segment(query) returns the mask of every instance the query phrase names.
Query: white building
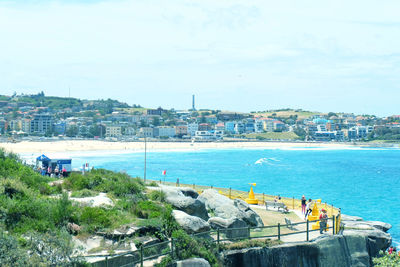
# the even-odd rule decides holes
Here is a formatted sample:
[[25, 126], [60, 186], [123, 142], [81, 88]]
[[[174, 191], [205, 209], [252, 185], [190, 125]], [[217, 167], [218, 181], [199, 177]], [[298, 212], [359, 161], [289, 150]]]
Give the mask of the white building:
[[139, 132], [139, 136], [142, 137], [153, 137], [154, 135], [154, 129], [150, 127], [143, 127], [141, 128], [140, 128]]
[[106, 126], [106, 137], [118, 137], [122, 136], [121, 126]]
[[214, 134], [209, 131], [196, 131], [195, 134], [195, 139], [202, 140], [215, 140], [215, 138]]
[[235, 132], [236, 134], [240, 134], [244, 132], [245, 132], [245, 124], [241, 122], [239, 122], [235, 124]]
[[192, 136], [195, 136], [196, 135], [196, 131], [198, 131], [198, 123], [189, 123], [187, 126], [187, 133]]
[[175, 128], [174, 127], [164, 126], [160, 126], [155, 128], [154, 129], [154, 136], [157, 137], [174, 137], [176, 134]]
[[254, 129], [256, 133], [260, 133], [264, 132], [264, 124], [262, 120], [255, 120], [254, 127]]

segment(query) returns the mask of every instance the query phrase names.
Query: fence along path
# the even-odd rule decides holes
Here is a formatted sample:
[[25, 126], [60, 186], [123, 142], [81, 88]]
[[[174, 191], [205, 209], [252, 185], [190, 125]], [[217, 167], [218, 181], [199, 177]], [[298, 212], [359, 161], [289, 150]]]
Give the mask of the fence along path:
[[[288, 242], [309, 241], [320, 236], [319, 229], [313, 230], [311, 226], [320, 220], [308, 221], [293, 223], [291, 225], [285, 224], [268, 225], [263, 227], [253, 227], [239, 228], [221, 229], [213, 230], [192, 235], [195, 238], [207, 238], [218, 245], [228, 242], [243, 240], [268, 238], [274, 240], [280, 240], [284, 242]], [[137, 250], [116, 254], [83, 256], [87, 259], [103, 258], [103, 260], [92, 263], [95, 267], [130, 266], [152, 266], [156, 259], [169, 254], [173, 259], [176, 253], [176, 247], [173, 239], [167, 241], [147, 246], [142, 246]], [[327, 227], [323, 234], [335, 235], [339, 233], [341, 216], [339, 209], [325, 203], [317, 203], [318, 209], [325, 208], [328, 212], [329, 218]], [[246, 200], [248, 192], [229, 189], [201, 186], [182, 184], [177, 183], [176, 186], [181, 186], [192, 187], [200, 193], [205, 189], [212, 188], [231, 199], [239, 199]], [[290, 209], [295, 210], [301, 210], [301, 200], [291, 198], [281, 197], [281, 201]], [[265, 201], [273, 201], [275, 196], [263, 194], [256, 194], [256, 197], [259, 201], [259, 205], [265, 204]], [[174, 183], [167, 183], [170, 185]]]

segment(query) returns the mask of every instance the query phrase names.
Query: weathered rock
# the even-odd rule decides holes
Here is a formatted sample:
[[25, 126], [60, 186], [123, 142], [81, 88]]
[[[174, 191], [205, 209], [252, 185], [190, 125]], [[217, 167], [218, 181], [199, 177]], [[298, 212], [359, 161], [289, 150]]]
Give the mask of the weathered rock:
[[166, 201], [172, 205], [177, 209], [181, 210], [188, 214], [202, 218], [204, 220], [208, 220], [208, 214], [205, 205], [205, 203], [199, 200], [192, 197], [193, 196], [198, 196], [197, 192], [192, 189], [188, 188], [179, 188], [166, 186], [162, 186], [161, 189], [166, 195]]
[[106, 193], [99, 193], [99, 195], [94, 197], [89, 197], [77, 198], [71, 197], [70, 200], [77, 202], [79, 202], [81, 205], [93, 207], [108, 206], [114, 206], [114, 205], [113, 201], [109, 198], [108, 198]]
[[130, 237], [136, 234], [141, 235], [150, 235], [160, 231], [161, 229], [158, 227], [148, 225], [146, 226], [137, 227], [133, 225], [126, 225], [108, 232], [97, 231], [96, 234], [105, 237], [109, 239], [118, 240], [125, 238]]
[[181, 187], [179, 188], [180, 190], [185, 196], [190, 197], [196, 199], [199, 195], [194, 189], [186, 187]]
[[346, 228], [343, 232], [343, 236], [347, 236], [356, 235], [364, 237], [368, 239], [368, 242], [367, 247], [370, 255], [376, 255], [378, 254], [380, 250], [388, 248], [392, 242], [392, 238], [389, 234], [377, 229], [371, 230], [346, 230]]
[[232, 200], [220, 194], [215, 190], [211, 189], [207, 189], [197, 198], [202, 201], [203, 201], [208, 209], [212, 210], [216, 217], [220, 217], [226, 219], [237, 218], [242, 220], [246, 222], [250, 226], [255, 226], [260, 227], [264, 225], [259, 215], [251, 209], [249, 205], [245, 202], [241, 200]]
[[386, 232], [393, 227], [389, 224], [384, 222], [376, 221], [364, 221], [361, 217], [345, 215], [343, 213], [341, 216], [341, 222], [345, 230], [374, 230], [376, 229], [385, 232]]
[[386, 232], [393, 227], [389, 224], [384, 222], [376, 221], [365, 221], [364, 223], [373, 227], [379, 230]]
[[178, 261], [174, 264], [171, 266], [182, 267], [210, 267], [210, 265], [207, 260], [206, 260], [202, 258], [192, 258], [190, 259], [189, 259]]
[[77, 234], [81, 231], [81, 227], [78, 225], [74, 223], [68, 223], [67, 225], [67, 229], [69, 233], [73, 234]]
[[[218, 217], [213, 217], [208, 220], [208, 222], [212, 228], [217, 229], [221, 229], [220, 233], [225, 233], [227, 238], [248, 238], [249, 234], [248, 230], [247, 223], [242, 220], [237, 218], [225, 219]], [[241, 229], [231, 229], [233, 228], [243, 228]]]
[[211, 189], [207, 189], [203, 191], [203, 193], [197, 198], [200, 200], [204, 202], [206, 206], [207, 209], [215, 210], [218, 206], [221, 206], [221, 204], [233, 205], [233, 201], [227, 197], [220, 194], [215, 190]]
[[244, 201], [240, 199], [234, 199], [233, 202], [234, 206], [236, 206], [239, 210], [246, 211], [250, 209], [249, 204]]
[[210, 230], [210, 226], [207, 222], [200, 218], [195, 216], [192, 216], [182, 211], [178, 210], [173, 210], [172, 214], [177, 222], [177, 223], [183, 227], [183, 229], [189, 233], [198, 233], [208, 231]]
[[[359, 234], [360, 231], [353, 231], [356, 233], [349, 233], [345, 235], [325, 236], [318, 238], [312, 242], [303, 242], [291, 243], [269, 248], [252, 248], [240, 250], [228, 251], [223, 253], [224, 266], [252, 266], [256, 267], [261, 266], [301, 266], [305, 267], [324, 266], [330, 267], [339, 266], [349, 267], [362, 266], [372, 266], [372, 257], [376, 256], [379, 250], [385, 250], [388, 246], [388, 239], [384, 242], [376, 242], [381, 234], [375, 233], [363, 234]], [[377, 230], [385, 236], [387, 234]]]
[[360, 222], [362, 221], [342, 221], [343, 229], [352, 230], [371, 230], [376, 229], [373, 226], [366, 224]]
[[357, 216], [353, 216], [342, 214], [341, 213], [341, 217], [342, 221], [363, 221], [363, 218]]

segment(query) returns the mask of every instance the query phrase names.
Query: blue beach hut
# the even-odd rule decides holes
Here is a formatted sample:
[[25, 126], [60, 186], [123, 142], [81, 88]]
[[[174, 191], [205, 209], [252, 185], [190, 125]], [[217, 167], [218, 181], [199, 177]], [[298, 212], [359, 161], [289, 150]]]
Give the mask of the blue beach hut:
[[68, 174], [72, 171], [72, 169], [71, 165], [72, 159], [69, 157], [59, 156], [47, 156], [43, 154], [42, 155], [36, 158], [36, 168], [41, 168], [39, 169], [51, 167], [52, 171], [53, 170], [58, 166], [58, 167], [60, 171], [65, 168]]

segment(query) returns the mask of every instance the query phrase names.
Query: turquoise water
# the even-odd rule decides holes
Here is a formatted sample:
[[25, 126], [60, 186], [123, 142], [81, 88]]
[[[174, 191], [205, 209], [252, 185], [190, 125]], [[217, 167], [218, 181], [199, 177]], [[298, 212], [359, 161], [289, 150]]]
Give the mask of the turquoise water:
[[[286, 150], [276, 149], [245, 149], [151, 152], [147, 154], [147, 179], [162, 179], [162, 170], [167, 170], [166, 181], [175, 182], [178, 177], [182, 183], [205, 185], [211, 185], [217, 187], [229, 187], [248, 191], [250, 182], [256, 183], [255, 192], [299, 198], [304, 194], [308, 198], [320, 198], [328, 203], [341, 208], [343, 213], [360, 216], [367, 220], [378, 220], [390, 223], [394, 226], [390, 231], [397, 245], [400, 240], [400, 214], [398, 206], [400, 201], [400, 149], [357, 149], [329, 150], [312, 148]], [[123, 152], [119, 153], [73, 156], [73, 167], [77, 168], [85, 162], [89, 162], [91, 166], [104, 168], [116, 171], [125, 171], [130, 175], [143, 177], [144, 159], [144, 153], [130, 153]]]

